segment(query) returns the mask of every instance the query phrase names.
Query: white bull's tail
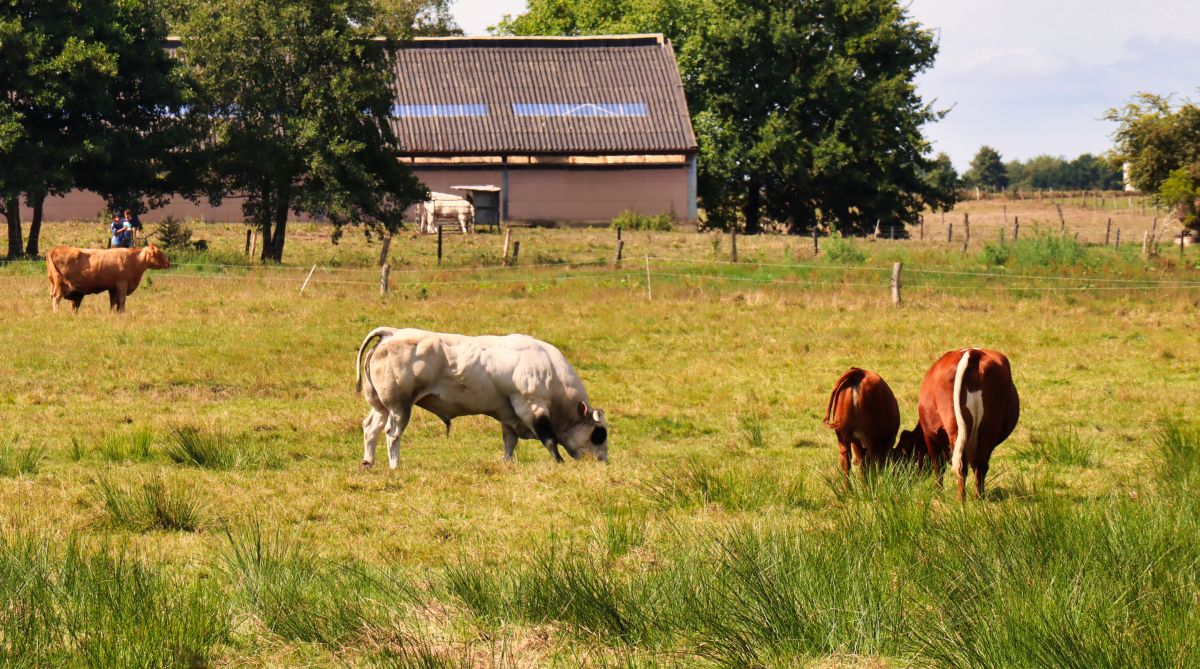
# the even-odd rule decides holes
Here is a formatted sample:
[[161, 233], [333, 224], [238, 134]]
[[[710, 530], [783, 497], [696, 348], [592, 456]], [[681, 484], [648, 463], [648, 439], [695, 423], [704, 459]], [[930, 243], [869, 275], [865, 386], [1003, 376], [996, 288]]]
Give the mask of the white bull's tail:
[[374, 339], [378, 339], [375, 345], [371, 347], [371, 353], [385, 339], [396, 330], [395, 328], [385, 327], [380, 327], [371, 331], [364, 339], [359, 348], [356, 360], [356, 380], [355, 389], [357, 393], [362, 393], [362, 380], [364, 364], [364, 352], [368, 348], [368, 344]]
[[[972, 392], [963, 393], [963, 383], [971, 365], [971, 359], [974, 354], [977, 366], [980, 353], [978, 349], [965, 349], [956, 369], [954, 381], [952, 401], [956, 423], [957, 431], [952, 453], [951, 464], [952, 470], [957, 473], [962, 472], [962, 461], [964, 453], [969, 447], [973, 450], [977, 437], [978, 429], [983, 417], [982, 389]], [[969, 413], [971, 422], [967, 423], [967, 418], [963, 413]]]

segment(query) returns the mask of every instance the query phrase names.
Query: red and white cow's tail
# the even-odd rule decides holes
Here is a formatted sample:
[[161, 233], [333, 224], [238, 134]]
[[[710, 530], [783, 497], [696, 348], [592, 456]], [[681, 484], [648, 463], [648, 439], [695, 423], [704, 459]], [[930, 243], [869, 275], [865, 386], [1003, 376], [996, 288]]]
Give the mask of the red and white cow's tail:
[[978, 375], [978, 367], [981, 354], [980, 349], [965, 349], [958, 363], [955, 374], [952, 400], [957, 430], [951, 458], [951, 469], [957, 473], [962, 472], [962, 461], [965, 451], [969, 448], [974, 451], [978, 429], [983, 417], [982, 388], [973, 392], [963, 389], [964, 381], [969, 375]]
[[[371, 353], [385, 339], [396, 330], [395, 328], [385, 327], [380, 327], [371, 331], [364, 339], [359, 348], [356, 360], [356, 382], [355, 389], [357, 393], [362, 393], [362, 378], [364, 371], [364, 352], [372, 340], [378, 338], [379, 341], [371, 348]], [[368, 352], [368, 363], [370, 354]]]
[[864, 371], [858, 368], [851, 368], [837, 381], [831, 394], [827, 408], [827, 412], [823, 421], [825, 426], [835, 430], [840, 428], [840, 423], [836, 416], [831, 423], [831, 417], [834, 406], [840, 394], [849, 386], [856, 395], [851, 399], [857, 400], [857, 395], [858, 387], [865, 375]]

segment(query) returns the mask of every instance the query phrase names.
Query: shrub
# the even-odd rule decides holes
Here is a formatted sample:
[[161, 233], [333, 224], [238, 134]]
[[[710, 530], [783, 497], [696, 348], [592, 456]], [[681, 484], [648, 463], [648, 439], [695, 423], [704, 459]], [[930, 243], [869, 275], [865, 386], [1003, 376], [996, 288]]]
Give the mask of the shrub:
[[153, 235], [159, 245], [165, 248], [183, 248], [190, 247], [193, 234], [193, 230], [189, 225], [173, 216], [167, 216], [154, 227]]
[[989, 243], [985, 244], [983, 251], [984, 262], [990, 266], [1009, 266], [1033, 268], [1057, 269], [1067, 267], [1086, 265], [1088, 258], [1087, 246], [1071, 237], [1042, 234], [1023, 238], [1016, 242], [1004, 245]]
[[632, 210], [626, 210], [612, 220], [610, 227], [614, 229], [621, 228], [627, 230], [671, 231], [674, 217], [668, 214], [649, 216], [644, 215]]
[[826, 241], [822, 252], [823, 257], [833, 263], [857, 265], [865, 262], [867, 258], [867, 253], [859, 248], [852, 240], [835, 233]]

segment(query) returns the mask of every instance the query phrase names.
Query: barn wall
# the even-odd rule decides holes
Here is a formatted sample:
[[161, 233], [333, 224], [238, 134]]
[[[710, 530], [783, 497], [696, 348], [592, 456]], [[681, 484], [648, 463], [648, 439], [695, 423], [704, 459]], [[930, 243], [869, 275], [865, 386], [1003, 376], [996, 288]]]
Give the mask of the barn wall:
[[[608, 222], [627, 208], [646, 215], [673, 214], [685, 221], [689, 213], [688, 185], [689, 171], [687, 165], [659, 167], [601, 168], [511, 168], [509, 174], [509, 218], [516, 221]], [[497, 169], [417, 167], [413, 172], [433, 191], [462, 194], [451, 189], [455, 185], [502, 185], [502, 171]], [[227, 198], [220, 207], [197, 205], [177, 197], [166, 206], [152, 211], [141, 217], [144, 222], [157, 222], [169, 214], [181, 219], [196, 218], [213, 222], [242, 221], [241, 198]], [[47, 198], [44, 214], [45, 221], [94, 220], [105, 208], [103, 198], [87, 192], [74, 191], [63, 197]], [[31, 212], [23, 208], [22, 219], [28, 222]], [[291, 220], [310, 220], [306, 217], [295, 217]]]
[[[580, 222], [610, 221], [627, 208], [648, 215], [673, 213], [679, 219], [687, 219], [689, 210], [688, 191], [689, 170], [686, 165], [675, 167], [600, 169], [509, 169], [509, 218], [513, 220]], [[430, 190], [458, 194], [449, 187], [456, 185], [502, 185], [503, 178], [501, 169], [456, 169], [418, 167], [413, 171]]]

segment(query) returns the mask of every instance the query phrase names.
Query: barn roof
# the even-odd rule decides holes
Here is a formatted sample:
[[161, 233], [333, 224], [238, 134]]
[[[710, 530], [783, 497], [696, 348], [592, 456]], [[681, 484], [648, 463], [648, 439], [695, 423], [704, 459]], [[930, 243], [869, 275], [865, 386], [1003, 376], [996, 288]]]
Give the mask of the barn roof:
[[534, 154], [579, 155], [691, 153], [697, 146], [671, 44], [660, 35], [591, 37], [482, 37], [418, 38], [398, 51], [396, 67], [396, 99], [392, 123], [406, 155], [479, 155]]

